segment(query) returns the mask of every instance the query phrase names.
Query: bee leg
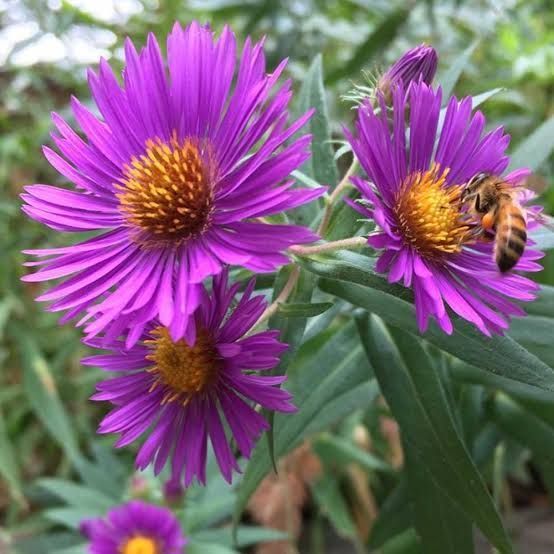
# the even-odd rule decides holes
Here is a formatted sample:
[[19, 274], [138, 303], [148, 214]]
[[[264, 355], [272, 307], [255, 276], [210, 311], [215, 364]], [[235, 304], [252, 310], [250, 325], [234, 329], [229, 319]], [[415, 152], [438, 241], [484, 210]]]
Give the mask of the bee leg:
[[495, 215], [494, 211], [490, 211], [485, 214], [482, 218], [481, 223], [482, 228], [486, 231], [490, 231], [494, 229], [493, 228], [495, 223]]

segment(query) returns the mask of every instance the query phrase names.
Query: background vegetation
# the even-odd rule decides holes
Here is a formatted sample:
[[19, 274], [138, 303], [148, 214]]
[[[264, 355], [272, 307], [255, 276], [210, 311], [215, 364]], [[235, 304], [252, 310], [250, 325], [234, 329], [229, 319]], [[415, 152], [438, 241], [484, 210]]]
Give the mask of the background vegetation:
[[[51, 110], [71, 119], [67, 103], [72, 94], [89, 103], [84, 70], [102, 54], [120, 67], [124, 36], [142, 45], [151, 30], [162, 40], [175, 21], [208, 20], [217, 31], [228, 21], [240, 38], [266, 36], [269, 67], [290, 56], [289, 73], [301, 89], [298, 104], [327, 106], [331, 138], [340, 139], [340, 125], [353, 119], [352, 105], [340, 97], [364, 79], [360, 71], [384, 68], [406, 49], [424, 41], [432, 44], [440, 54], [439, 81], [459, 95], [488, 93], [484, 109], [491, 127], [503, 123], [511, 134], [519, 165], [531, 164], [544, 178], [542, 199], [550, 212], [554, 211], [554, 157], [554, 14], [550, 0], [346, 0], [154, 1], [0, 0], [0, 365], [0, 550], [20, 553], [81, 552], [74, 528], [82, 517], [93, 515], [131, 495], [160, 500], [162, 483], [148, 475], [133, 478], [131, 449], [114, 455], [111, 438], [97, 437], [94, 430], [106, 407], [88, 402], [99, 374], [78, 364], [85, 350], [72, 326], [57, 326], [57, 317], [33, 301], [39, 289], [19, 283], [24, 257], [20, 250], [68, 241], [21, 215], [18, 196], [26, 183], [62, 183], [41, 155], [40, 144], [49, 143]], [[257, 548], [259, 552], [288, 552], [286, 543], [248, 546], [281, 536], [253, 525], [275, 526], [301, 536], [300, 552], [328, 553], [328, 525], [357, 552], [378, 548], [383, 552], [472, 552], [470, 520], [499, 548], [508, 552], [502, 530], [471, 485], [471, 468], [459, 466], [459, 448], [468, 450], [492, 492], [495, 504], [505, 518], [521, 505], [550, 504], [554, 490], [554, 403], [551, 392], [527, 388], [444, 354], [444, 349], [455, 356], [473, 340], [462, 334], [460, 346], [428, 338], [435, 346], [422, 350], [411, 334], [393, 331], [392, 351], [377, 359], [371, 341], [391, 339], [381, 321], [360, 312], [352, 319], [344, 301], [337, 301], [329, 311], [309, 319], [301, 348], [287, 361], [299, 397], [318, 393], [318, 408], [290, 427], [276, 427], [276, 453], [284, 454], [308, 437], [310, 441], [281, 463], [279, 478], [269, 478], [251, 501], [252, 516], [243, 517], [238, 546], [233, 546], [228, 525], [238, 494], [214, 477], [208, 490], [193, 489], [177, 509], [193, 542], [190, 552], [227, 553], [237, 548]], [[554, 289], [546, 288], [530, 317], [515, 323], [510, 334], [542, 363], [554, 366]], [[270, 467], [268, 455], [260, 450], [238, 496], [239, 507], [246, 507], [247, 498]], [[420, 449], [401, 448], [396, 419], [405, 432], [430, 438]], [[301, 335], [305, 319], [282, 316], [275, 321], [291, 337]], [[352, 222], [339, 208], [330, 228], [339, 239]], [[413, 408], [423, 398], [445, 392], [447, 415], [435, 404]], [[306, 383], [318, 382], [322, 371], [337, 382], [323, 390], [307, 391]], [[554, 286], [554, 258], [550, 255], [538, 280]], [[326, 290], [358, 305], [351, 293], [328, 281]], [[429, 475], [456, 482], [457, 489], [441, 489]], [[492, 354], [479, 342], [472, 363]], [[327, 267], [310, 267], [311, 272], [326, 276]], [[339, 171], [344, 172], [348, 156], [338, 158]], [[514, 362], [524, 374], [525, 357]], [[353, 270], [354, 258], [340, 261]], [[314, 301], [329, 300], [322, 291]], [[448, 531], [455, 521], [458, 537]], [[463, 439], [452, 447], [452, 436]], [[321, 67], [326, 92], [319, 81]], [[295, 302], [303, 302], [301, 287]], [[269, 503], [273, 511], [260, 515]]]

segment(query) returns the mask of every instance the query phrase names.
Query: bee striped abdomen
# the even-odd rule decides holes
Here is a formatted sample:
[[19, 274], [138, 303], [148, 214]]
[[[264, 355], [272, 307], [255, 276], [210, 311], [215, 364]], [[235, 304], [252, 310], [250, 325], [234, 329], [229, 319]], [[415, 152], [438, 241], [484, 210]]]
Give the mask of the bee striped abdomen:
[[496, 225], [495, 259], [499, 269], [503, 273], [508, 271], [515, 266], [523, 254], [527, 240], [526, 221], [520, 207], [509, 198], [500, 202], [498, 209], [498, 215]]

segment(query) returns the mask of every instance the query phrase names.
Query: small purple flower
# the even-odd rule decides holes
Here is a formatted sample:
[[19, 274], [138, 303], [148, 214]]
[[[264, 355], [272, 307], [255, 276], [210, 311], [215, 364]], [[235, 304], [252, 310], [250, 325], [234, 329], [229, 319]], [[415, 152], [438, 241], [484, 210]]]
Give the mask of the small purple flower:
[[409, 89], [410, 84], [421, 79], [424, 83], [431, 84], [436, 72], [438, 61], [437, 53], [433, 47], [422, 43], [421, 45], [409, 50], [402, 55], [380, 78], [377, 85], [377, 90], [381, 91], [388, 103], [392, 100], [392, 91], [395, 86], [402, 84], [405, 90]]
[[186, 542], [178, 521], [169, 509], [135, 500], [110, 510], [105, 517], [85, 520], [81, 523], [81, 533], [89, 540], [88, 553], [93, 554], [184, 554]]
[[[122, 342], [115, 339], [106, 347], [113, 351], [109, 354], [86, 358], [83, 363], [123, 374], [99, 383], [93, 399], [110, 401], [115, 407], [100, 424], [99, 433], [119, 433], [118, 447], [129, 444], [147, 431], [149, 435], [138, 453], [136, 464], [141, 470], [153, 462], [155, 473], [159, 473], [171, 458], [171, 479], [188, 485], [195, 479], [204, 484], [206, 480], [206, 461], [208, 436], [224, 478], [231, 483], [233, 470], [240, 471], [222, 423], [222, 417], [241, 454], [249, 459], [256, 440], [268, 426], [266, 420], [254, 409], [253, 404], [281, 412], [295, 412], [290, 393], [278, 387], [285, 381], [286, 376], [257, 376], [257, 372], [272, 369], [287, 346], [278, 340], [279, 331], [268, 330], [245, 336], [263, 313], [266, 302], [262, 296], [252, 297], [254, 282], [250, 282], [239, 301], [232, 308], [239, 285], [228, 286], [226, 270], [214, 278], [211, 294], [202, 289], [199, 307], [195, 314], [197, 333], [193, 347], [185, 339], [173, 340], [167, 327], [154, 323], [149, 324], [141, 338], [130, 350], [126, 351]], [[87, 342], [92, 346], [105, 348], [103, 339], [95, 338]]]
[[60, 232], [96, 232], [98, 236], [65, 247], [26, 251], [43, 259], [29, 264], [43, 267], [23, 280], [32, 282], [64, 279], [37, 300], [54, 302], [49, 310], [66, 312], [65, 320], [84, 313], [88, 336], [109, 330], [114, 338], [126, 327], [131, 329], [126, 343], [129, 348], [151, 319], [158, 318], [163, 325], [170, 327], [173, 338], [181, 337], [202, 294], [201, 283], [206, 277], [220, 273], [224, 264], [239, 265], [255, 272], [270, 272], [289, 261], [284, 251], [293, 244], [315, 241], [318, 236], [302, 226], [269, 224], [261, 218], [302, 205], [321, 195], [325, 189], [300, 189], [287, 177], [309, 157], [310, 135], [293, 138], [311, 115], [311, 110], [287, 127], [290, 81], [274, 90], [286, 62], [282, 62], [271, 75], [266, 73], [262, 42], [254, 45], [247, 39], [236, 73], [236, 40], [227, 26], [216, 41], [211, 30], [194, 22], [184, 29], [176, 23], [167, 40], [167, 67], [153, 34], [139, 53], [128, 38], [125, 44], [126, 63], [121, 86], [106, 61], [101, 59], [98, 73], [89, 72], [89, 84], [101, 117], [95, 116], [74, 97], [70, 103], [84, 140], [56, 113], [52, 117], [59, 134], [52, 135], [60, 154], [45, 146], [46, 159], [76, 187], [75, 191], [40, 184], [26, 187], [24, 211], [31, 217]]
[[[388, 282], [400, 282], [413, 289], [418, 326], [421, 331], [426, 330], [429, 316], [434, 316], [443, 330], [450, 335], [454, 329], [447, 308], [473, 324], [484, 334], [501, 333], [508, 328], [510, 316], [526, 314], [513, 300], [529, 301], [535, 298], [538, 284], [518, 273], [500, 273], [493, 258], [494, 242], [475, 239], [460, 197], [463, 185], [478, 173], [502, 175], [510, 159], [504, 154], [510, 140], [501, 127], [483, 135], [486, 120], [480, 110], [472, 115], [472, 100], [451, 98], [447, 107], [442, 127], [439, 131], [441, 89], [435, 91], [424, 83], [413, 84], [408, 95], [400, 85], [393, 92], [393, 119], [391, 123], [381, 95], [379, 115], [367, 102], [359, 111], [356, 137], [345, 131], [354, 151], [369, 179], [352, 178], [365, 202], [350, 205], [375, 222], [379, 230], [368, 238], [368, 244], [383, 251], [376, 265], [376, 271], [388, 273]], [[539, 271], [542, 267], [536, 262], [543, 254], [528, 247], [515, 267], [518, 272]], [[505, 181], [517, 183], [529, 172], [521, 169], [504, 176]], [[410, 133], [406, 139], [405, 117], [408, 101], [410, 109]]]

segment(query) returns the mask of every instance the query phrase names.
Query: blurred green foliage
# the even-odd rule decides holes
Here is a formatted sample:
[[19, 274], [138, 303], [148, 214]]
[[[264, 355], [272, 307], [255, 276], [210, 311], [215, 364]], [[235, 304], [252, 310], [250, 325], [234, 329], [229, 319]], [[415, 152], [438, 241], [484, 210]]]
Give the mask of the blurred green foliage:
[[[53, 525], [36, 512], [45, 497], [32, 483], [38, 477], [85, 479], [93, 474], [90, 460], [113, 440], [95, 438], [95, 426], [103, 410], [87, 401], [98, 375], [93, 369], [81, 370], [78, 361], [83, 352], [78, 331], [69, 326], [57, 326], [57, 315], [45, 313], [43, 306], [33, 302], [39, 287], [20, 284], [19, 277], [25, 272], [21, 250], [62, 243], [68, 240], [22, 216], [18, 196], [25, 184], [63, 182], [43, 158], [40, 145], [49, 143], [50, 112], [57, 111], [72, 121], [67, 105], [71, 94], [88, 103], [90, 99], [86, 84], [86, 65], [70, 47], [76, 38], [100, 47], [116, 67], [121, 67], [122, 44], [127, 35], [140, 45], [150, 31], [162, 39], [175, 21], [187, 22], [194, 18], [210, 23], [216, 31], [228, 22], [240, 38], [267, 36], [266, 49], [270, 67], [289, 56], [288, 72], [298, 88], [316, 55], [321, 53], [333, 138], [340, 138], [340, 123], [351, 123], [354, 111], [339, 97], [352, 88], [352, 81], [364, 80], [359, 71], [383, 68], [407, 48], [424, 41], [433, 44], [440, 56], [439, 72], [446, 73], [455, 59], [472, 44], [476, 45], [455, 92], [474, 95], [499, 87], [506, 89], [489, 100], [484, 108], [490, 126], [504, 124], [516, 144], [554, 114], [554, 12], [550, 0], [393, 0], [248, 0], [211, 0], [207, 1], [147, 0], [115, 2], [111, 15], [101, 18], [74, 1], [4, 0], [0, 2], [0, 41], [5, 55], [0, 72], [0, 326], [0, 475], [0, 521], [6, 530], [5, 540], [32, 535]], [[54, 63], [34, 60], [28, 49], [42, 55], [40, 44], [51, 45], [54, 37], [66, 49]], [[554, 260], [547, 257], [541, 280], [554, 285]], [[539, 172], [551, 184], [554, 176], [554, 159], [551, 155]], [[509, 404], [497, 406], [496, 417], [503, 422], [507, 421]], [[554, 187], [543, 196], [548, 210], [554, 212]], [[386, 477], [379, 481], [376, 493], [378, 499], [388, 484]], [[118, 457], [129, 467], [132, 454], [128, 452]], [[518, 450], [513, 465], [524, 459]]]

